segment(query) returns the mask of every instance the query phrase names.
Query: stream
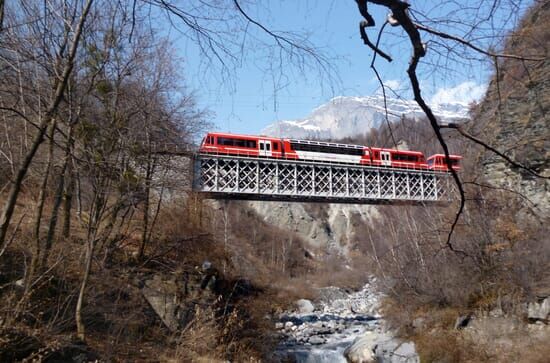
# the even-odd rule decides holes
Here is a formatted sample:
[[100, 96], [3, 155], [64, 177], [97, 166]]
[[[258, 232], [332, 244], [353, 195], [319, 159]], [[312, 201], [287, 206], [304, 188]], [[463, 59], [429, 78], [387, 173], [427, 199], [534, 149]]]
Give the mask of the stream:
[[275, 353], [276, 360], [283, 362], [312, 363], [333, 362], [338, 363], [375, 361], [386, 363], [418, 363], [419, 359], [413, 343], [402, 341], [394, 337], [392, 333], [386, 329], [383, 318], [379, 313], [379, 301], [380, 295], [376, 292], [374, 279], [360, 290], [355, 292], [335, 287], [320, 288], [318, 301], [314, 304], [308, 300], [298, 300], [297, 305], [297, 311], [284, 313], [279, 318], [276, 327], [284, 338], [278, 347]]

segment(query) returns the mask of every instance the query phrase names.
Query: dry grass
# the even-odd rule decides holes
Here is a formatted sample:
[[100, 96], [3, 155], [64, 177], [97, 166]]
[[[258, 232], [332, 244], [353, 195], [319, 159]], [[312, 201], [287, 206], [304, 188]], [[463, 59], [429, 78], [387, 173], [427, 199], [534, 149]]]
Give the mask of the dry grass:
[[[252, 213], [241, 207], [231, 218], [226, 237], [219, 221], [219, 211], [204, 206], [190, 205], [187, 199], [178, 199], [166, 204], [161, 210], [150, 242], [146, 247], [145, 259], [139, 262], [136, 258], [141, 240], [139, 210], [122, 231], [122, 235], [97, 247], [83, 313], [83, 317], [87, 330], [88, 349], [109, 360], [144, 361], [157, 360], [160, 356], [167, 361], [255, 361], [268, 354], [275, 341], [272, 334], [273, 322], [266, 318], [292, 306], [297, 299], [316, 296], [306, 276], [314, 271], [315, 267], [305, 254], [300, 240], [262, 222]], [[47, 337], [58, 337], [62, 340], [71, 337], [75, 332], [74, 313], [77, 293], [82, 276], [82, 266], [85, 247], [83, 240], [85, 234], [75, 217], [71, 239], [58, 238], [54, 241], [48, 271], [33, 289], [27, 303], [19, 307], [22, 313], [13, 323], [14, 328], [24, 331], [32, 331], [38, 341], [38, 346], [50, 346]], [[207, 259], [222, 273], [216, 288], [221, 298], [208, 309], [196, 313], [192, 324], [175, 336], [167, 330], [142, 296], [138, 281], [153, 273], [170, 275], [187, 271], [192, 273]], [[23, 276], [30, 257], [32, 242], [32, 213], [26, 216], [12, 245], [1, 258], [0, 270], [0, 322], [11, 316], [21, 300], [21, 289], [13, 284]], [[280, 238], [292, 238], [292, 248], [281, 251]], [[250, 235], [241, 225], [255, 225], [255, 241]], [[25, 193], [22, 198], [29, 207], [36, 203]], [[234, 291], [237, 282], [246, 286], [244, 290]], [[25, 208], [18, 208], [16, 218], [24, 214]], [[0, 339], [7, 339], [7, 335], [2, 333]], [[277, 247], [272, 256], [271, 246]], [[51, 208], [49, 200], [45, 209]], [[224, 236], [229, 242], [224, 246]]]

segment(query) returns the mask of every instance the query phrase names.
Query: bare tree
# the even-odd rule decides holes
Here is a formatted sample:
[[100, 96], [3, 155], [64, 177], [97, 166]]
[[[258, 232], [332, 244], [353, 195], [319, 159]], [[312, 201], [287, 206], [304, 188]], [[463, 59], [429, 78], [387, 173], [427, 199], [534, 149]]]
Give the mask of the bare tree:
[[[3, 207], [0, 217], [0, 245], [4, 244], [6, 235], [21, 187], [23, 181], [38, 149], [42, 142], [48, 126], [55, 117], [63, 97], [67, 83], [73, 69], [74, 63], [84, 26], [90, 10], [93, 0], [87, 0], [74, 24], [67, 27], [57, 54], [61, 56], [57, 58], [56, 71], [60, 71], [60, 77], [55, 78], [53, 84], [55, 91], [42, 119], [38, 125], [36, 133], [28, 151], [19, 167]], [[69, 47], [67, 53], [65, 49], [67, 46]], [[74, 30], [70, 28], [74, 26]]]
[[[462, 37], [456, 36], [443, 31], [439, 31], [424, 25], [414, 19], [415, 15], [414, 11], [408, 2], [400, 0], [356, 0], [359, 12], [364, 19], [360, 24], [360, 34], [364, 43], [374, 51], [372, 66], [380, 81], [382, 81], [374, 65], [374, 59], [378, 55], [391, 63], [392, 57], [380, 49], [380, 39], [385, 26], [389, 24], [394, 27], [400, 27], [405, 33], [412, 48], [412, 53], [407, 70], [414, 98], [425, 114], [447, 159], [448, 166], [460, 194], [460, 204], [447, 238], [446, 245], [452, 251], [464, 254], [464, 251], [458, 250], [454, 247], [451, 240], [453, 232], [465, 207], [466, 196], [462, 183], [458, 175], [450, 165], [449, 150], [447, 143], [442, 134], [441, 129], [447, 125], [440, 125], [432, 110], [423, 97], [417, 71], [421, 59], [426, 56], [428, 49], [428, 43], [422, 39], [421, 31], [447, 41], [455, 42], [470, 50], [493, 59], [504, 58], [520, 59], [526, 61], [538, 62], [544, 60], [543, 56], [520, 55], [500, 53], [485, 49]], [[376, 26], [375, 20], [368, 10], [368, 3], [382, 6], [388, 9], [389, 14], [379, 31], [376, 43], [372, 42], [367, 35], [366, 28]], [[473, 137], [467, 137], [471, 140], [499, 154], [514, 165], [518, 164], [485, 143]], [[490, 11], [485, 21], [489, 21], [495, 9], [494, 1]], [[474, 32], [479, 23], [471, 27], [470, 32]], [[457, 21], [466, 23], [466, 19], [457, 19]], [[493, 32], [493, 38], [499, 35]], [[454, 129], [460, 129], [454, 125]], [[477, 9], [481, 9], [481, 4]]]

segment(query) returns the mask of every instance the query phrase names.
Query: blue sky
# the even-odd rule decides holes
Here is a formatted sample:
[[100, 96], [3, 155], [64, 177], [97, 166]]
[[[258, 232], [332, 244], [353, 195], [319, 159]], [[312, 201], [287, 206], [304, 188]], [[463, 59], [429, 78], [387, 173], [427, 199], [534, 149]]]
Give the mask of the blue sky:
[[[283, 71], [270, 72], [265, 70], [267, 53], [264, 49], [247, 40], [245, 44], [245, 54], [229, 77], [220, 78], [220, 67], [213, 63], [205, 62], [194, 41], [180, 35], [175, 37], [179, 55], [184, 59], [184, 75], [190, 89], [194, 90], [200, 106], [209, 109], [212, 113], [213, 128], [220, 131], [257, 134], [266, 126], [280, 120], [304, 118], [314, 108], [337, 96], [368, 96], [380, 91], [379, 84], [370, 68], [372, 53], [362, 42], [358, 33], [358, 24], [361, 19], [354, 0], [288, 1], [277, 1], [243, 2], [243, 6], [249, 14], [273, 31], [291, 31], [309, 35], [309, 40], [331, 59], [335, 71], [321, 76], [313, 67], [300, 70], [287, 65]], [[429, 43], [428, 54], [419, 70], [424, 94], [428, 100], [444, 102], [454, 100], [467, 102], [481, 96], [491, 70], [489, 65], [470, 61], [466, 63], [450, 62], [436, 51], [431, 52]], [[383, 79], [403, 97], [410, 98], [408, 80], [405, 73], [411, 49], [399, 28], [392, 28], [388, 26], [382, 38], [385, 50], [396, 59], [391, 64], [380, 58], [375, 61]], [[448, 19], [449, 15], [464, 19], [480, 15], [468, 7], [468, 3], [477, 4], [472, 0], [466, 0], [442, 5], [440, 1], [418, 1], [416, 17], [435, 20]], [[507, 17], [507, 9], [501, 9], [501, 13], [496, 13], [487, 28], [508, 28], [514, 25], [514, 20]], [[378, 22], [376, 29], [369, 30], [370, 39], [375, 39], [380, 24], [385, 20], [387, 11], [381, 7], [371, 6], [370, 11]], [[467, 30], [467, 26], [439, 22], [428, 25], [460, 35]], [[267, 43], [272, 40], [251, 24], [248, 38], [256, 38]], [[478, 40], [477, 44], [486, 45], [483, 40]], [[331, 76], [338, 81], [327, 82]], [[518, 9], [516, 16], [523, 10]]]

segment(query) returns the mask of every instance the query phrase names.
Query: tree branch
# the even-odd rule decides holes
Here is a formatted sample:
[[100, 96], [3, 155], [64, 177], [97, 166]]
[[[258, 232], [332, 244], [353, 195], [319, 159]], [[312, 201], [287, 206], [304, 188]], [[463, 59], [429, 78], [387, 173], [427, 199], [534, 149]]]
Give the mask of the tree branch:
[[[359, 10], [364, 19], [364, 20], [360, 22], [359, 27], [361, 39], [362, 39], [364, 44], [368, 46], [377, 54], [378, 54], [389, 62], [392, 62], [392, 58], [383, 51], [379, 49], [378, 44], [378, 40], [376, 45], [371, 42], [365, 30], [366, 27], [371, 27], [375, 25], [375, 22], [371, 15], [368, 13], [367, 4], [367, 0], [356, 0]], [[382, 28], [385, 26], [385, 23]], [[380, 31], [380, 35], [382, 30]]]
[[[457, 173], [452, 167], [448, 147], [442, 135], [436, 118], [431, 109], [426, 103], [422, 97], [419, 82], [416, 73], [416, 69], [420, 59], [425, 56], [426, 52], [425, 46], [421, 41], [420, 33], [410, 17], [408, 12], [409, 4], [401, 0], [369, 0], [373, 3], [387, 7], [392, 11], [391, 17], [394, 24], [399, 25], [404, 29], [408, 36], [413, 49], [413, 54], [407, 71], [413, 89], [414, 99], [425, 113], [444, 152], [446, 159], [447, 166], [458, 188], [460, 196], [460, 205], [446, 240], [446, 244], [450, 250], [467, 256], [466, 252], [456, 249], [452, 244], [451, 239], [455, 228], [464, 209], [465, 203], [465, 193], [462, 185]], [[362, 7], [366, 7], [367, 0], [356, 0], [361, 11]]]
[[422, 30], [445, 39], [453, 40], [474, 50], [490, 57], [497, 58], [506, 58], [519, 60], [536, 61], [542, 61], [546, 60], [546, 57], [526, 57], [518, 55], [512, 54], [506, 54], [494, 53], [481, 48], [462, 38], [442, 32], [418, 23], [414, 23], [414, 26], [418, 29]]
[[517, 168], [522, 169], [535, 176], [539, 178], [546, 179], [550, 179], [550, 177], [542, 175], [531, 168], [527, 167], [512, 159], [508, 156], [500, 151], [481, 140], [463, 130], [458, 124], [451, 123], [443, 125], [439, 126], [443, 128], [455, 129], [463, 136], [472, 141], [482, 146], [486, 149], [491, 151], [507, 161], [508, 163]]

